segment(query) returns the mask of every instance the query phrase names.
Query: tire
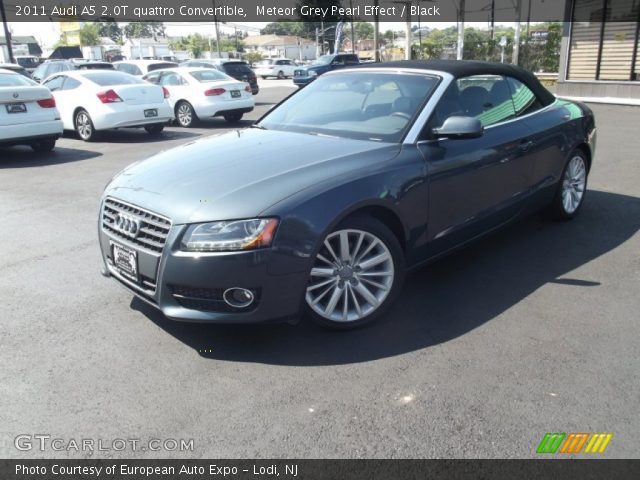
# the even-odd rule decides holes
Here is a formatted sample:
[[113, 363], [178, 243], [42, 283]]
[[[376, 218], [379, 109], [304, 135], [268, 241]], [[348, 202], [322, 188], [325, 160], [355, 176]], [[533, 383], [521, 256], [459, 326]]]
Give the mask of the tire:
[[242, 118], [243, 117], [243, 113], [231, 112], [233, 113], [229, 113], [223, 114], [224, 119], [229, 123], [235, 123], [239, 122]]
[[52, 152], [55, 147], [56, 139], [46, 139], [33, 143], [29, 146], [36, 152], [43, 153]]
[[279, 71], [277, 75], [277, 79], [284, 79], [287, 77], [285, 76], [283, 71]]
[[189, 102], [181, 101], [176, 104], [175, 110], [176, 120], [179, 126], [186, 128], [192, 128], [197, 120], [197, 116], [192, 106]]
[[552, 202], [546, 212], [550, 218], [558, 220], [571, 220], [577, 216], [583, 204], [587, 190], [588, 170], [588, 163], [585, 154], [580, 150], [575, 150], [569, 157], [562, 174], [556, 193]]
[[[401, 289], [404, 278], [404, 257], [402, 249], [395, 235], [381, 222], [371, 217], [355, 216], [345, 220], [326, 236], [315, 257], [305, 294], [305, 302], [307, 313], [315, 323], [325, 327], [343, 330], [357, 328], [373, 322], [382, 316], [395, 300]], [[348, 245], [344, 254], [343, 245]]]
[[81, 139], [86, 142], [90, 142], [96, 139], [97, 135], [95, 128], [91, 119], [87, 111], [83, 109], [81, 109], [76, 112], [74, 119], [74, 124], [76, 131]]
[[151, 135], [158, 135], [164, 130], [165, 126], [164, 124], [160, 123], [158, 124], [154, 124], [145, 126], [144, 129]]

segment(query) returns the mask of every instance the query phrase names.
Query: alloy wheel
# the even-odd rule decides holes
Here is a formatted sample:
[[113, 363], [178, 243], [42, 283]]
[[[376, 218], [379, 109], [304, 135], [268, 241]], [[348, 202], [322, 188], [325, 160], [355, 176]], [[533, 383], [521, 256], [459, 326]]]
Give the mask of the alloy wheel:
[[314, 262], [306, 292], [306, 302], [315, 313], [329, 321], [346, 323], [359, 321], [373, 313], [385, 300], [393, 287], [395, 271], [393, 259], [389, 249], [380, 238], [369, 232], [356, 229], [346, 229], [333, 232], [325, 240]]
[[586, 166], [584, 160], [580, 155], [575, 155], [570, 161], [565, 170], [562, 186], [562, 202], [563, 208], [567, 214], [573, 214], [581, 204], [586, 186]]
[[83, 111], [77, 114], [76, 121], [76, 129], [80, 137], [84, 140], [88, 139], [92, 136], [93, 130], [92, 122], [86, 112]]
[[188, 104], [184, 103], [178, 107], [177, 115], [179, 123], [183, 126], [188, 126], [192, 124], [193, 118], [193, 113], [191, 108]]

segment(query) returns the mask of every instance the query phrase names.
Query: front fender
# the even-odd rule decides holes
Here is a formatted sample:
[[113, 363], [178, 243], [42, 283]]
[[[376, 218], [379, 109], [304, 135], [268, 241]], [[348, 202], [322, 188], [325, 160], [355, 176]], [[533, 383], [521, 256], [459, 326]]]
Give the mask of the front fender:
[[407, 250], [412, 250], [424, 235], [427, 217], [428, 185], [426, 181], [426, 167], [424, 161], [414, 152], [403, 151], [385, 167], [354, 178], [334, 178], [323, 181], [288, 198], [262, 212], [260, 216], [276, 216], [281, 219], [273, 246], [275, 260], [270, 266], [270, 273], [277, 275], [305, 271], [311, 268], [312, 262], [325, 236], [347, 217], [357, 212], [374, 207], [384, 209], [396, 216], [402, 226]]

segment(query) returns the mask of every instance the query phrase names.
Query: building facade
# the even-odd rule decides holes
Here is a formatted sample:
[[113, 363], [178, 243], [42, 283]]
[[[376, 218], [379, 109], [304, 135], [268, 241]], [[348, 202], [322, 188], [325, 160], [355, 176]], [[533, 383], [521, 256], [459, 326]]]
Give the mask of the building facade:
[[558, 95], [588, 98], [622, 98], [640, 100], [640, 61], [639, 57], [640, 5], [639, 0], [568, 0], [566, 8], [557, 91]]
[[316, 44], [304, 38], [294, 36], [272, 35], [257, 35], [255, 36], [249, 36], [243, 39], [245, 50], [259, 52], [264, 58], [276, 58], [281, 57], [293, 60], [312, 60], [316, 58]]

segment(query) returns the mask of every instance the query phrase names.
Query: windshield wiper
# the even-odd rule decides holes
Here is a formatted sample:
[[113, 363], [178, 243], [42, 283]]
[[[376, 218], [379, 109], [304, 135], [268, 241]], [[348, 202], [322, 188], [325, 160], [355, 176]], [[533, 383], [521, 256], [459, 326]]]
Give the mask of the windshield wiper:
[[254, 124], [250, 126], [250, 128], [254, 128], [263, 130], [267, 130], [266, 127], [263, 126], [258, 124]]

